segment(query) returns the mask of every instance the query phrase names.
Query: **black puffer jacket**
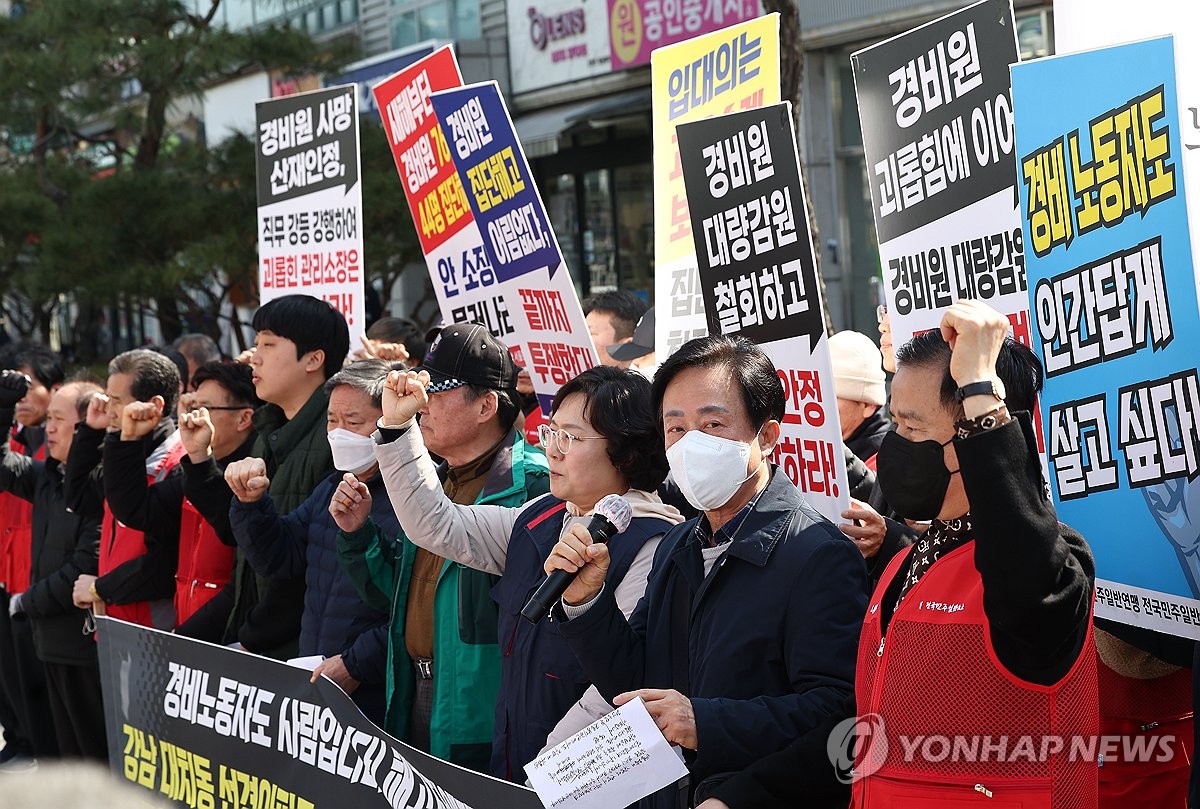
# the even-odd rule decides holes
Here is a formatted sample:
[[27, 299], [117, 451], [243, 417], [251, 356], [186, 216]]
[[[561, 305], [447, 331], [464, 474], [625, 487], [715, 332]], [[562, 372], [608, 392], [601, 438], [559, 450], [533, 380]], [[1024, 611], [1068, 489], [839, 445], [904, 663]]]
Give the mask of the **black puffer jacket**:
[[[97, 665], [97, 650], [93, 638], [82, 634], [85, 612], [73, 606], [72, 595], [75, 580], [80, 574], [97, 574], [100, 536], [100, 520], [68, 512], [63, 490], [64, 467], [56, 460], [38, 461], [10, 451], [9, 442], [3, 440], [0, 444], [0, 488], [33, 503], [31, 584], [21, 599], [24, 615], [32, 620], [33, 636], [37, 655], [43, 662], [72, 665]], [[0, 408], [0, 424], [7, 426], [13, 423], [14, 408]]]

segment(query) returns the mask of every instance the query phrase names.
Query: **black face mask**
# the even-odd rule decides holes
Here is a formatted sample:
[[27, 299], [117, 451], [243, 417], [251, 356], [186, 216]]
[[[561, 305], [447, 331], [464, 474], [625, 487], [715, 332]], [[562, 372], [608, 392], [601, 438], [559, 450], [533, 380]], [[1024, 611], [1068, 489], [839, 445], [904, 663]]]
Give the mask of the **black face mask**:
[[945, 465], [943, 449], [952, 439], [942, 443], [932, 440], [912, 442], [893, 430], [885, 435], [877, 456], [877, 480], [888, 505], [904, 518], [917, 521], [926, 521], [934, 519], [942, 507], [952, 474]]

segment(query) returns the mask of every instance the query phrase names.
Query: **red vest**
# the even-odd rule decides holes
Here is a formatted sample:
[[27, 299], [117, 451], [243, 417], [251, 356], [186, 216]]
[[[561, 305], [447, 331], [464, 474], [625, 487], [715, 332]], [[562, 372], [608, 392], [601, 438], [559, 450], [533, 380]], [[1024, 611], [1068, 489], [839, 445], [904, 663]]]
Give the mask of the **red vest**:
[[[24, 592], [30, 585], [32, 524], [32, 503], [9, 493], [0, 493], [0, 584], [10, 595]], [[25, 447], [14, 439], [10, 443], [10, 451], [19, 454], [25, 454]], [[40, 461], [46, 458], [44, 442], [32, 457]]]
[[1107, 666], [1098, 658], [1101, 735], [1128, 738], [1135, 744], [1140, 739], [1152, 753], [1137, 760], [1129, 759], [1122, 745], [1114, 745], [1104, 756], [1099, 770], [1100, 808], [1105, 809], [1122, 809], [1133, 806], [1161, 809], [1185, 809], [1194, 741], [1192, 715], [1192, 671], [1184, 668], [1163, 677], [1147, 680], [1124, 677]]
[[204, 520], [189, 500], [184, 497], [182, 505], [179, 545], [179, 561], [176, 576], [175, 610], [178, 624], [182, 624], [221, 590], [231, 577], [235, 556], [235, 549], [221, 542], [212, 526]]
[[[115, 519], [106, 501], [104, 509], [99, 560], [99, 576], [102, 577], [126, 562], [141, 556], [147, 552], [144, 532], [130, 528]], [[174, 629], [174, 618], [159, 615], [156, 621], [151, 609], [151, 602], [143, 601], [124, 604], [106, 604], [105, 615], [149, 627], [167, 630]], [[157, 463], [153, 473], [147, 473], [147, 482], [151, 485], [163, 479], [179, 462], [185, 452], [182, 442], [176, 442]]]
[[993, 648], [983, 604], [983, 584], [973, 560], [973, 540], [938, 560], [906, 597], [893, 616], [885, 639], [881, 634], [881, 600], [911, 551], [895, 556], [871, 599], [861, 635], [856, 676], [858, 716], [880, 715], [887, 743], [885, 754], [879, 741], [858, 752], [852, 806], [858, 809], [987, 807], [991, 809], [1084, 809], [1097, 806], [1097, 777], [1094, 756], [1040, 751], [1060, 736], [1068, 747], [1073, 736], [1087, 741], [1097, 736], [1095, 647], [1090, 628], [1084, 649], [1071, 671], [1054, 686], [1041, 686], [1018, 679], [1000, 663]]

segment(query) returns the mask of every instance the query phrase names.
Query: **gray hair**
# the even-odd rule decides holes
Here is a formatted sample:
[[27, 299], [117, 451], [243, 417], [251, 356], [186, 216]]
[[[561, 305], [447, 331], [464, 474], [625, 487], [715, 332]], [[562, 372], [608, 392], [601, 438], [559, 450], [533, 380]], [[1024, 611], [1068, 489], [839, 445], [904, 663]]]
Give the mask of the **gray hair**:
[[503, 432], [511, 429], [521, 411], [521, 407], [514, 398], [515, 391], [491, 388], [469, 384], [464, 387], [464, 396], [468, 402], [473, 402], [490, 393], [496, 394], [497, 400], [497, 421]]
[[395, 370], [406, 371], [407, 367], [404, 363], [387, 361], [375, 358], [355, 362], [346, 366], [327, 380], [324, 386], [324, 392], [329, 393], [339, 386], [344, 385], [363, 392], [367, 394], [376, 408], [380, 408], [386, 379], [390, 371]]
[[176, 349], [197, 366], [221, 359], [221, 352], [218, 345], [209, 335], [201, 333], [188, 333], [179, 337], [172, 343], [172, 347]]
[[164, 355], [148, 349], [134, 349], [120, 354], [110, 361], [108, 368], [109, 375], [124, 374], [132, 377], [131, 393], [137, 401], [148, 402], [155, 395], [161, 396], [165, 402], [164, 413], [173, 413], [181, 382], [180, 372], [174, 363]]

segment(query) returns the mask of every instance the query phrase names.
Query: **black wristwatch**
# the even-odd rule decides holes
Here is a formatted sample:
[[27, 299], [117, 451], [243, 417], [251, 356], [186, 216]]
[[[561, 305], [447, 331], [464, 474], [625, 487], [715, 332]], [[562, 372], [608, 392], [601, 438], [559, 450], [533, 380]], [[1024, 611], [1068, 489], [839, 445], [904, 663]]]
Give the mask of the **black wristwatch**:
[[956, 392], [956, 400], [961, 403], [968, 397], [979, 395], [990, 395], [1003, 402], [1005, 398], [1005, 389], [1003, 383], [998, 379], [991, 379], [972, 383], [959, 387]]

